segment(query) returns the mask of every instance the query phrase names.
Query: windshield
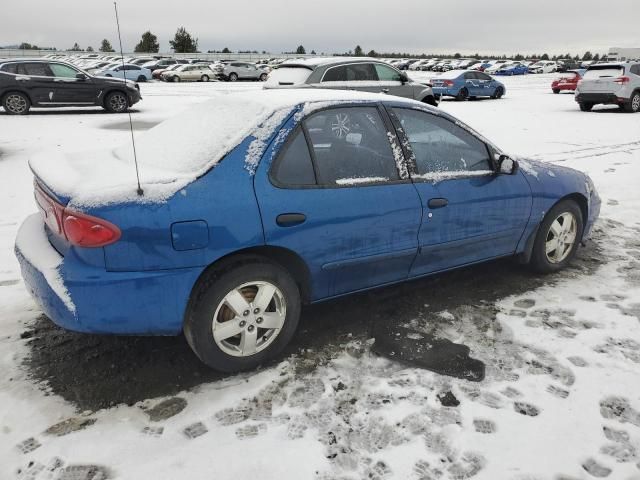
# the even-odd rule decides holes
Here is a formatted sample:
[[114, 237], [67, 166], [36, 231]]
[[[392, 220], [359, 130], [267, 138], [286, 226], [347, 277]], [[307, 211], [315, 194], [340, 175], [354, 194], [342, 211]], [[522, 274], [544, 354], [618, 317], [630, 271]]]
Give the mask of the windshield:
[[609, 66], [605, 67], [593, 68], [588, 69], [583, 78], [586, 79], [611, 78], [616, 78], [624, 74], [624, 68], [621, 66]]

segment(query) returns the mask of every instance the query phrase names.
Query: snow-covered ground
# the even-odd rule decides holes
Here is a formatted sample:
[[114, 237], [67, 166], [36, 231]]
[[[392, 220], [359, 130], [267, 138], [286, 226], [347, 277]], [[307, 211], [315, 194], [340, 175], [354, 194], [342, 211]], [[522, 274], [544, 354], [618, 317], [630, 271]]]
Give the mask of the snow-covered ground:
[[[509, 152], [580, 169], [590, 174], [604, 202], [595, 234], [594, 269], [572, 269], [552, 277], [540, 288], [493, 302], [469, 305], [462, 290], [448, 311], [431, 311], [429, 290], [410, 323], [413, 328], [435, 333], [471, 347], [471, 356], [485, 362], [488, 371], [484, 381], [472, 383], [409, 367], [372, 354], [367, 337], [341, 341], [325, 351], [299, 353], [270, 368], [201, 385], [170, 398], [150, 398], [134, 405], [82, 412], [32, 379], [22, 360], [30, 354], [29, 339], [20, 336], [41, 314], [23, 286], [12, 246], [20, 222], [35, 209], [27, 159], [36, 152], [94, 150], [128, 141], [128, 118], [95, 111], [40, 111], [26, 117], [0, 117], [0, 372], [0, 479], [8, 478], [227, 479], [465, 479], [540, 479], [640, 479], [640, 115], [623, 114], [615, 108], [599, 108], [590, 113], [580, 112], [571, 94], [553, 95], [549, 87], [552, 75], [504, 78], [508, 93], [503, 99], [441, 103], [441, 108], [459, 117]], [[164, 84], [142, 84], [143, 101], [135, 107], [134, 122], [140, 132], [193, 105], [231, 90], [260, 88], [255, 83]]]

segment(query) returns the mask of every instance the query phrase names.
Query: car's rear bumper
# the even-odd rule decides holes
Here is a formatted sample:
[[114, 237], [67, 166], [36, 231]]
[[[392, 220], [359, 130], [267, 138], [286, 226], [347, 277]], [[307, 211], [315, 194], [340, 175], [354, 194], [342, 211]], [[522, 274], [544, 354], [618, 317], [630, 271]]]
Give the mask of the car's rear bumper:
[[616, 94], [612, 93], [605, 92], [601, 92], [585, 93], [579, 92], [576, 93], [575, 100], [580, 103], [607, 104], [620, 104], [625, 102], [627, 100], [619, 98]]
[[69, 330], [90, 333], [157, 335], [174, 335], [181, 333], [184, 314], [191, 290], [201, 272], [199, 268], [141, 272], [111, 272], [85, 264], [70, 250], [64, 258], [49, 244], [40, 215], [36, 214], [27, 218], [19, 230], [16, 240], [15, 252], [20, 264], [25, 285], [43, 311], [54, 323]]
[[432, 86], [432, 91], [435, 97], [438, 98], [444, 96], [452, 96], [454, 97], [458, 95], [459, 89], [455, 89], [442, 87], [438, 87]]

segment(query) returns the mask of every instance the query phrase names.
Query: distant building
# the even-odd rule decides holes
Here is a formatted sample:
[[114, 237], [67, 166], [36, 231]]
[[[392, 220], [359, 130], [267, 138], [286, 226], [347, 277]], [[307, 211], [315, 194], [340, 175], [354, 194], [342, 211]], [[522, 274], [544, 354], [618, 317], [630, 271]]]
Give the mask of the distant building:
[[607, 60], [612, 61], [621, 61], [636, 60], [640, 60], [640, 48], [631, 48], [611, 47], [607, 55]]

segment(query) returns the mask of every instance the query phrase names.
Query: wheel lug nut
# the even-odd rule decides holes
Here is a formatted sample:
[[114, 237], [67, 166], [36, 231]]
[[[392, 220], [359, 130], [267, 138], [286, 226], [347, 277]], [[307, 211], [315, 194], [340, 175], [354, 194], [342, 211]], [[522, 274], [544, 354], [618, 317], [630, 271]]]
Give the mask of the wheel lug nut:
[[246, 324], [246, 321], [242, 320], [244, 321], [240, 321], [239, 325], [242, 329]]
[[251, 324], [248, 328], [248, 331], [251, 332], [253, 331], [255, 327], [252, 325]]
[[254, 314], [258, 314], [260, 311], [260, 309], [259, 308], [255, 308], [253, 312]]
[[245, 317], [249, 315], [250, 313], [250, 311], [249, 310], [245, 310], [243, 313], [243, 317], [244, 315]]
[[262, 317], [258, 317], [256, 320], [256, 323], [261, 324], [263, 320], [263, 318]]

